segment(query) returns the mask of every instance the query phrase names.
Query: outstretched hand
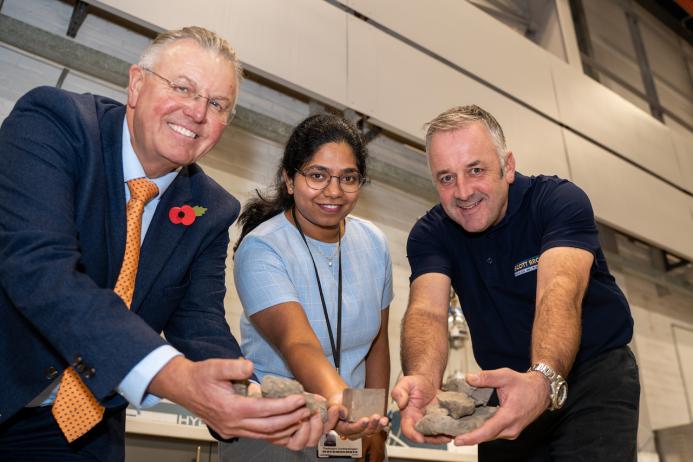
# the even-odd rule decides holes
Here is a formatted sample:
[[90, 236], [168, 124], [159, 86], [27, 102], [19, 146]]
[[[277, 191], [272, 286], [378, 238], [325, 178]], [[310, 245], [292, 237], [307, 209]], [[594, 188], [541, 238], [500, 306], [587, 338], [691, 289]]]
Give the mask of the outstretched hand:
[[234, 392], [231, 381], [248, 379], [252, 372], [252, 363], [245, 360], [213, 359], [197, 362], [192, 362], [179, 355], [169, 362], [155, 377], [150, 384], [149, 392], [182, 405], [200, 418], [223, 438], [241, 437], [263, 439], [297, 450], [307, 446], [316, 445], [322, 431], [323, 425], [319, 416], [313, 415], [305, 406], [305, 399], [301, 396], [295, 395], [280, 399], [272, 399], [240, 396]]
[[547, 409], [549, 402], [549, 389], [546, 379], [539, 373], [532, 372], [520, 373], [507, 368], [494, 370], [482, 371], [477, 374], [466, 374], [465, 378], [470, 385], [477, 387], [487, 387], [496, 388], [500, 404], [498, 411], [478, 429], [455, 437], [455, 445], [473, 445], [496, 439], [516, 439], [525, 428], [543, 413]]
[[343, 396], [341, 392], [328, 399], [328, 422], [334, 422], [332, 427], [327, 429], [334, 428], [340, 436], [354, 440], [374, 435], [383, 431], [390, 421], [387, 417], [374, 414], [369, 417], [364, 417], [355, 422], [350, 422], [346, 420], [348, 411], [343, 404]]
[[439, 444], [444, 444], [452, 440], [447, 436], [425, 436], [415, 430], [415, 425], [425, 414], [425, 408], [436, 400], [437, 390], [429, 379], [421, 375], [403, 376], [392, 390], [391, 395], [396, 402], [400, 410], [401, 420], [401, 429], [406, 437], [418, 443]]

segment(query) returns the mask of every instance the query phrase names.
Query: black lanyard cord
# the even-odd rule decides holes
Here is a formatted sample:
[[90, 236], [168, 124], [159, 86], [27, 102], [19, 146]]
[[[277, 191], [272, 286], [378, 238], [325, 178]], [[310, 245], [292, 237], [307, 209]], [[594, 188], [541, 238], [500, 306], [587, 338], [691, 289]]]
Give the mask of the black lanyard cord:
[[341, 249], [341, 222], [338, 231], [338, 290], [337, 313], [337, 341], [335, 346], [334, 338], [320, 279], [315, 261], [306, 238], [296, 217], [295, 211], [295, 207], [292, 207], [291, 214], [295, 225], [306, 246], [312, 261], [317, 282], [323, 310], [328, 330], [329, 338], [334, 360], [335, 367], [339, 373], [340, 368], [341, 346], [341, 332], [342, 310], [342, 272]]

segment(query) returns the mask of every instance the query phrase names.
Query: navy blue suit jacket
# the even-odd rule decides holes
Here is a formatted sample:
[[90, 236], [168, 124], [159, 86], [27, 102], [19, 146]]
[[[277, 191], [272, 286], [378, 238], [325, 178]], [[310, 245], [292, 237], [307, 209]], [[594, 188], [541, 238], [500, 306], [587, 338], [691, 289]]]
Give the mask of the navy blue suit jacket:
[[[24, 407], [80, 357], [83, 365], [82, 379], [96, 397], [108, 407], [124, 406], [125, 400], [112, 392], [129, 371], [150, 352], [166, 342], [160, 335], [163, 330], [167, 341], [194, 361], [212, 357], [235, 358], [242, 355], [225, 319], [224, 307], [226, 254], [229, 241], [228, 229], [239, 213], [239, 202], [193, 164], [182, 169], [160, 200], [143, 243], [133, 302], [130, 311], [113, 290], [123, 258], [125, 243], [125, 205], [121, 145], [124, 106], [116, 101], [93, 95], [79, 95], [43, 86], [22, 96], [0, 130], [0, 340], [0, 425]], [[204, 206], [208, 211], [189, 226], [169, 222], [169, 208], [186, 204]]]

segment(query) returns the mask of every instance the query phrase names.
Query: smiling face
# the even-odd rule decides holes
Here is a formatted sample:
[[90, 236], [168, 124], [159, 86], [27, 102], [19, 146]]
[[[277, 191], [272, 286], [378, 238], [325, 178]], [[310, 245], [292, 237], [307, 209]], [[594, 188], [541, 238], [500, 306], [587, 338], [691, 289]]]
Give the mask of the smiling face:
[[429, 163], [441, 204], [449, 217], [469, 232], [482, 232], [501, 221], [507, 210], [509, 185], [515, 181], [515, 165], [512, 153], [508, 151], [508, 156], [502, 170], [496, 147], [485, 125], [481, 122], [473, 122], [459, 129], [437, 132], [432, 136], [429, 148]]
[[[155, 179], [181, 166], [188, 165], [198, 160], [216, 145], [227, 126], [212, 115], [206, 98], [179, 98], [165, 81], [137, 66], [131, 66], [130, 71], [130, 80], [128, 91], [127, 121], [133, 147], [148, 176]], [[234, 103], [236, 79], [233, 65], [216, 52], [204, 49], [192, 40], [180, 40], [172, 43], [161, 51], [152, 67], [152, 71], [173, 82], [195, 88], [195, 93]]]
[[[294, 198], [297, 219], [304, 233], [312, 238], [328, 242], [336, 241], [339, 228], [342, 221], [354, 209], [360, 193], [360, 189], [354, 192], [344, 192], [338, 183], [337, 178], [332, 178], [327, 186], [321, 190], [317, 190], [310, 188], [302, 174], [295, 172], [291, 174], [284, 173], [284, 179], [289, 192]], [[301, 167], [301, 171], [317, 169], [324, 171], [327, 175], [338, 176], [359, 172], [353, 151], [349, 144], [342, 142], [329, 142], [322, 145], [308, 161]], [[290, 211], [287, 211], [287, 217], [290, 217]]]

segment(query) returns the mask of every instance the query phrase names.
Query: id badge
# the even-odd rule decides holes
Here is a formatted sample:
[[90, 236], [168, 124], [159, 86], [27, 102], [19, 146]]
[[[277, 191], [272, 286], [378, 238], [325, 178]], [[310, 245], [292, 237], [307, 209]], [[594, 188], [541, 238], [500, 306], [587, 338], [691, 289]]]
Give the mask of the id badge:
[[362, 457], [362, 440], [360, 439], [355, 440], [343, 439], [333, 430], [332, 430], [322, 436], [317, 447], [317, 454], [319, 458], [340, 457], [345, 457], [358, 458]]

